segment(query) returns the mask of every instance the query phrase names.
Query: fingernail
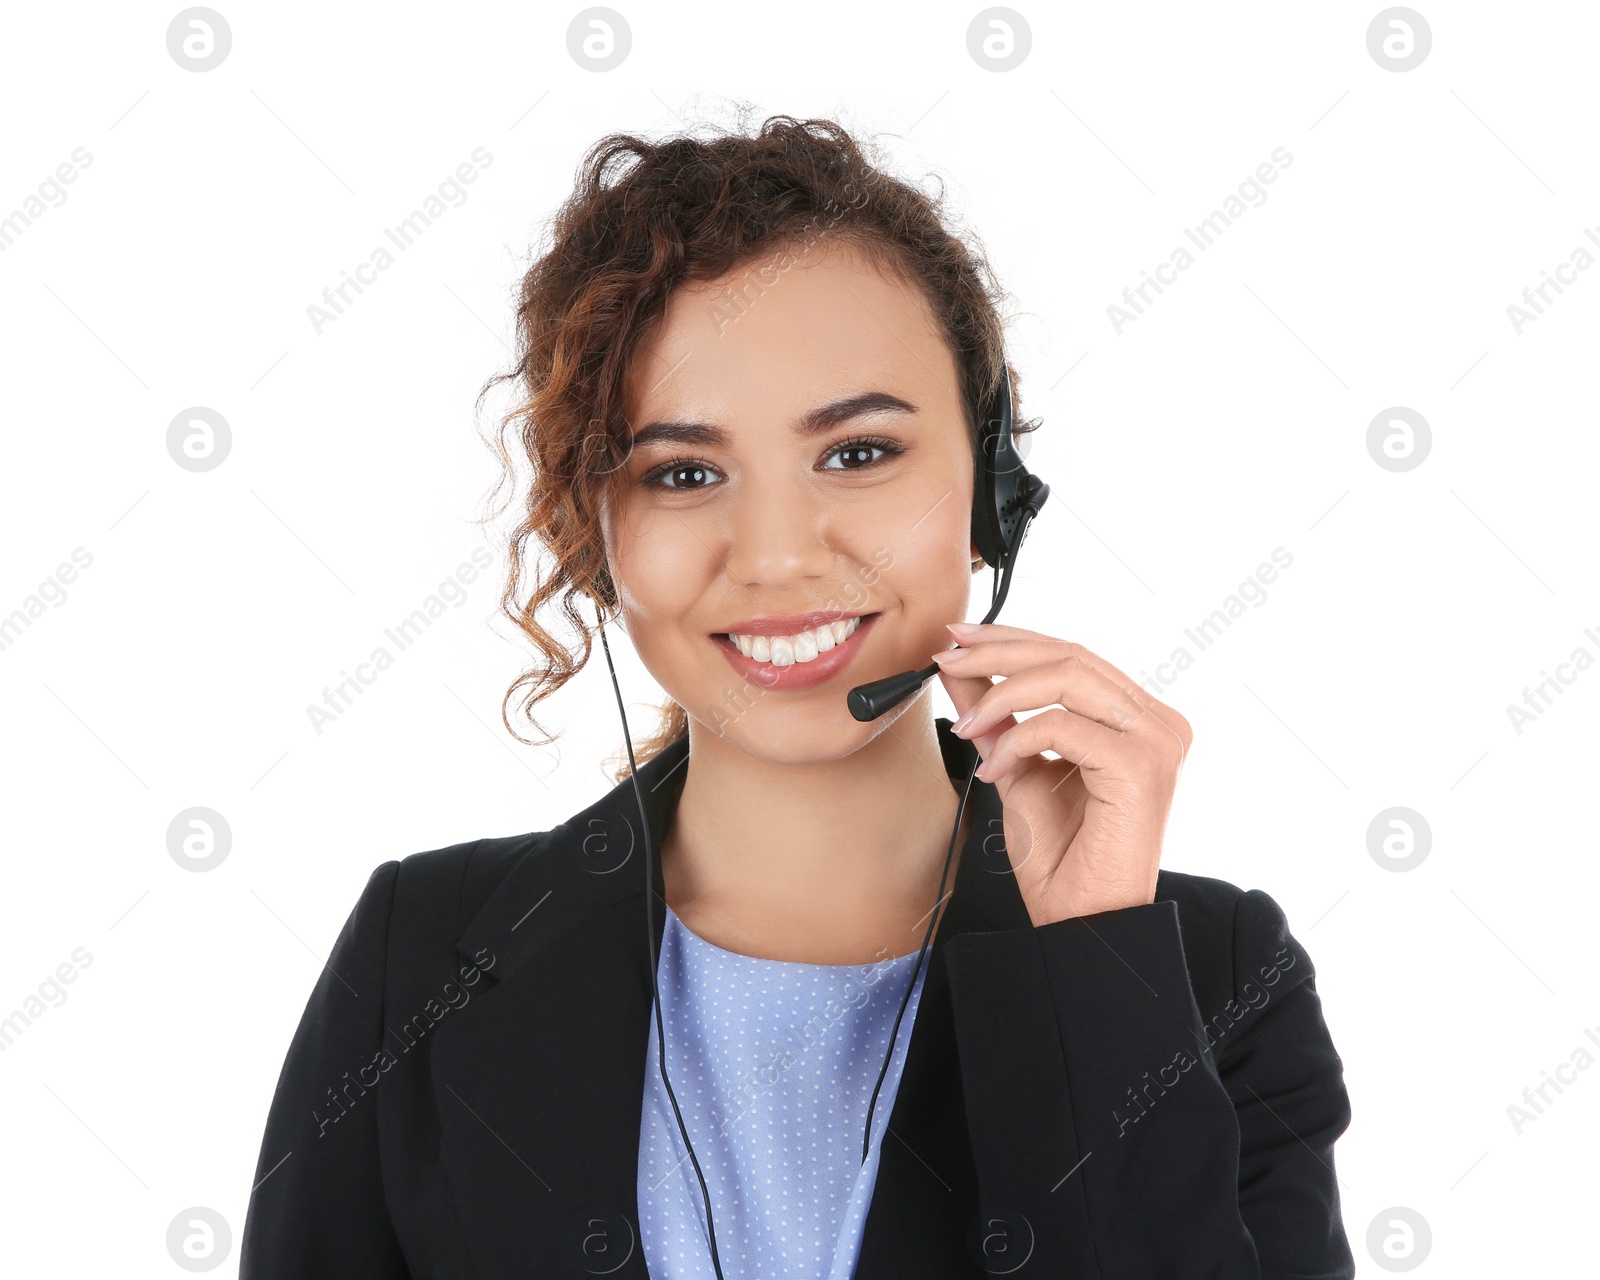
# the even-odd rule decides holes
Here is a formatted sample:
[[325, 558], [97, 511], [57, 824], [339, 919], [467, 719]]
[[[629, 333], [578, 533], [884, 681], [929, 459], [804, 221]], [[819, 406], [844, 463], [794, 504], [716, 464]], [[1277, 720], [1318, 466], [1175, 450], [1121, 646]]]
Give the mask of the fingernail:
[[973, 720], [973, 711], [969, 710], [961, 715], [952, 725], [952, 732], [960, 733], [966, 730]]
[[932, 656], [933, 660], [942, 664], [947, 661], [963, 656], [965, 651], [960, 649], [948, 649], [935, 652]]
[[959, 636], [969, 634], [980, 629], [980, 624], [976, 624], [961, 622], [946, 624], [947, 628]]

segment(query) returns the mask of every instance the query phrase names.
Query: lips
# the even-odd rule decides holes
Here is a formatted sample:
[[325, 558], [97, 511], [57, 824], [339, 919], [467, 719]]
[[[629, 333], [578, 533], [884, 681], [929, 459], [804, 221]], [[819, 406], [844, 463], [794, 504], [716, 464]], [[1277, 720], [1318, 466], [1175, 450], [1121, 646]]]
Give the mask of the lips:
[[757, 617], [730, 623], [723, 628], [723, 633], [774, 636], [791, 635], [816, 628], [825, 624], [857, 616], [865, 618], [866, 614], [856, 615], [843, 610], [833, 609], [815, 611], [799, 615]]
[[[734, 670], [752, 683], [774, 692], [807, 688], [826, 682], [843, 670], [852, 662], [881, 615], [872, 613], [863, 615], [853, 634], [842, 643], [807, 662], [798, 662], [779, 667], [768, 661], [758, 661], [744, 655], [726, 634], [716, 634], [712, 639]], [[741, 634], [792, 634], [807, 627], [849, 616], [840, 610], [779, 619], [753, 619], [744, 621], [729, 629]]]

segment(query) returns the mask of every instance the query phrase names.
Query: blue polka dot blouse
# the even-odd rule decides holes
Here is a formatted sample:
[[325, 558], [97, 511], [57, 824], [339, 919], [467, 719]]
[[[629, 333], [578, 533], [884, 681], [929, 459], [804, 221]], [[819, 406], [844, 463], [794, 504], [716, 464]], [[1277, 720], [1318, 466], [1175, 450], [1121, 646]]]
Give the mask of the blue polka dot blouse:
[[[865, 965], [822, 965], [751, 957], [724, 950], [693, 934], [668, 907], [664, 923], [658, 973], [670, 1079], [709, 1192], [724, 1280], [852, 1280], [879, 1160], [928, 966], [925, 956], [874, 1111], [868, 1160], [862, 1164], [861, 1147], [869, 1102], [886, 1054], [893, 1023], [917, 960], [916, 952]], [[715, 1280], [700, 1188], [658, 1068], [657, 1022], [652, 1007], [640, 1136], [638, 1194], [643, 1248], [651, 1280]]]

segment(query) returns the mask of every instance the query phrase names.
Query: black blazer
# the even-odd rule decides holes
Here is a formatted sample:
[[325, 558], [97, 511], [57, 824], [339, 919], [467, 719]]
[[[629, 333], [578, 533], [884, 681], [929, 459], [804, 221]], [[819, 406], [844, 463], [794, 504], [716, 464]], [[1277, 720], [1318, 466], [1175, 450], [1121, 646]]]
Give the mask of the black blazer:
[[[1270, 896], [1213, 879], [1162, 870], [1154, 903], [1033, 927], [1009, 867], [996, 787], [974, 779], [972, 825], [934, 943], [865, 1227], [856, 1277], [1186, 1278], [1353, 1277], [1353, 1261], [1341, 1219], [1332, 1148], [1351, 1120], [1341, 1063], [1322, 1016], [1310, 959]], [[651, 1005], [637, 802], [628, 780], [555, 829], [422, 852], [377, 868], [343, 928], [293, 1039], [272, 1101], [241, 1244], [240, 1280], [373, 1280], [649, 1276], [638, 1235], [637, 1160]], [[639, 769], [657, 851], [686, 776], [687, 738]], [[936, 720], [947, 772], [961, 785], [977, 748]]]

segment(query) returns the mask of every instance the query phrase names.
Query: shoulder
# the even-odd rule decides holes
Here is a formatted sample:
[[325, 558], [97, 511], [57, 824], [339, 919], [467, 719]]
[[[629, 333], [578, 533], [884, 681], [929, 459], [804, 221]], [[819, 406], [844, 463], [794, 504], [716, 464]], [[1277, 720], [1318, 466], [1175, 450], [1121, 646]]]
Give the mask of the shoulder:
[[1179, 927], [1192, 986], [1203, 1010], [1243, 999], [1252, 985], [1275, 986], [1288, 978], [1284, 991], [1315, 977], [1310, 955], [1290, 931], [1286, 914], [1271, 894], [1259, 889], [1246, 889], [1225, 880], [1163, 869], [1159, 874], [1155, 901], [1172, 901], [1176, 905]]
[[419, 1008], [460, 976], [470, 984], [474, 965], [498, 977], [503, 970], [477, 948], [466, 945], [466, 935], [499, 889], [518, 874], [538, 874], [537, 859], [560, 853], [559, 828], [507, 836], [487, 837], [424, 850], [381, 863], [373, 869], [336, 942], [328, 966], [355, 991], [364, 990], [363, 981], [382, 990], [383, 1008]]
[[509, 836], [487, 837], [416, 852], [384, 862], [373, 869], [345, 928], [369, 939], [368, 946], [385, 952], [390, 970], [404, 968], [407, 955], [448, 960], [458, 939], [494, 892], [530, 853], [536, 855], [548, 847], [551, 831], [538, 831]]
[[397, 924], [416, 924], [428, 919], [451, 935], [451, 942], [466, 928], [492, 894], [523, 859], [548, 847], [551, 832], [543, 830], [507, 836], [487, 837], [416, 852], [378, 867], [372, 877], [388, 876], [393, 880], [394, 918]]

